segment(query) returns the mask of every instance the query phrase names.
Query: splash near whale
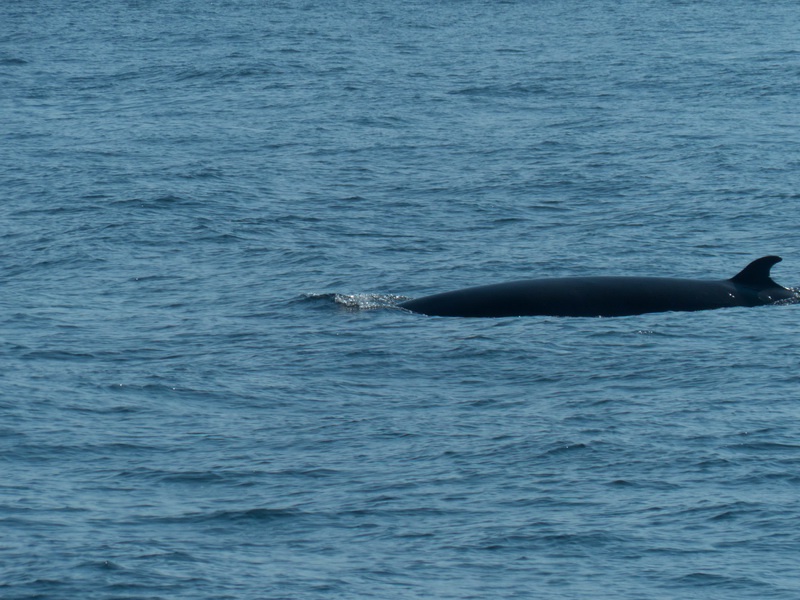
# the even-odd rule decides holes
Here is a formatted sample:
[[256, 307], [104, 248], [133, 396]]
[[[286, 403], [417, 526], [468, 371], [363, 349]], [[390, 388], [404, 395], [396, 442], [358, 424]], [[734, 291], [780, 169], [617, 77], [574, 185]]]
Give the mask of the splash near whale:
[[574, 317], [615, 317], [667, 311], [694, 311], [743, 306], [750, 307], [771, 304], [783, 300], [799, 298], [797, 293], [774, 282], [770, 276], [770, 269], [783, 259], [777, 256], [766, 256], [753, 261], [732, 278], [720, 280], [701, 280], [661, 277], [618, 277], [610, 276], [533, 279], [472, 287], [432, 295], [406, 301], [398, 306], [413, 312], [431, 316], [472, 317], [551, 316]]

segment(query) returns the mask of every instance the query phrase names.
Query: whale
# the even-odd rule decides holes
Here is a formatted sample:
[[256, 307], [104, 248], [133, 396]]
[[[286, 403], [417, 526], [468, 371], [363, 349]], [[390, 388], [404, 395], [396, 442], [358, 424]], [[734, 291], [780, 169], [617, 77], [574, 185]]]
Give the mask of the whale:
[[606, 276], [549, 278], [524, 280], [477, 286], [430, 295], [402, 302], [398, 306], [412, 312], [430, 316], [453, 317], [506, 317], [529, 316], [584, 317], [618, 317], [668, 311], [694, 311], [734, 307], [750, 307], [772, 304], [783, 300], [798, 299], [797, 293], [774, 282], [770, 276], [770, 269], [783, 259], [770, 255], [754, 260], [732, 278], [720, 280], [703, 280], [667, 277]]

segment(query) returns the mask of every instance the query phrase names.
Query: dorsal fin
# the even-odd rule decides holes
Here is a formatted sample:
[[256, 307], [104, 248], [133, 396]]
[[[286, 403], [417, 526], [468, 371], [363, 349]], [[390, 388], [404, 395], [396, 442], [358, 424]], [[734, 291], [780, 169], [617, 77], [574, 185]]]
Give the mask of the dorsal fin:
[[735, 283], [752, 287], [781, 287], [770, 278], [770, 273], [771, 267], [783, 259], [778, 256], [770, 255], [754, 260], [729, 280]]

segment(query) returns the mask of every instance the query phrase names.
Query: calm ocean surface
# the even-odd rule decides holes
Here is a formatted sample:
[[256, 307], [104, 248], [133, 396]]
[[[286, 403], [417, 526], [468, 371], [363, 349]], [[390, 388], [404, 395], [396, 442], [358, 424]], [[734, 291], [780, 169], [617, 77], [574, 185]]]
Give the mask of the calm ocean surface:
[[430, 318], [392, 308], [400, 299], [486, 283], [547, 276], [638, 275], [726, 278], [766, 253], [784, 256], [772, 275], [785, 286], [800, 286], [800, 10], [795, 1], [407, 1], [132, 0], [115, 2], [6, 0], [0, 1], [0, 599], [152, 600], [499, 599], [800, 599], [800, 306], [775, 306], [604, 319], [528, 318], [488, 319]]

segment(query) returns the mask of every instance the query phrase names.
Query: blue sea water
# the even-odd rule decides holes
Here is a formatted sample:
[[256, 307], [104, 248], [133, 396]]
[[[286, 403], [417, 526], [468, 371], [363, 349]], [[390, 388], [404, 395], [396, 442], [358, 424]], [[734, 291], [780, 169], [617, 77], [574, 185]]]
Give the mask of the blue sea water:
[[785, 257], [772, 273], [782, 285], [800, 286], [800, 13], [794, 1], [388, 1], [138, 0], [98, 3], [81, 0], [3, 0], [0, 7], [0, 593], [1, 599], [213, 599], [722, 598], [797, 599], [800, 591], [800, 355], [797, 305], [598, 319], [539, 317], [491, 319], [430, 318], [393, 308], [399, 299], [480, 284], [524, 278], [598, 274], [726, 278], [766, 253]]

